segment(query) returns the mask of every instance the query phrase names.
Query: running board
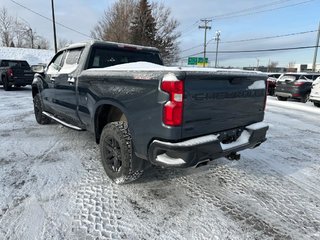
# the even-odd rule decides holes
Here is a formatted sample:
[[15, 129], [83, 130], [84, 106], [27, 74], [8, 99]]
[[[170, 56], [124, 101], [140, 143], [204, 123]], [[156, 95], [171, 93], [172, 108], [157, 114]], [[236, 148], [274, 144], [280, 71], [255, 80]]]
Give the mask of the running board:
[[67, 127], [75, 130], [80, 131], [85, 130], [83, 129], [78, 127], [67, 123], [55, 117], [51, 114], [44, 111], [42, 113], [48, 117], [61, 124]]

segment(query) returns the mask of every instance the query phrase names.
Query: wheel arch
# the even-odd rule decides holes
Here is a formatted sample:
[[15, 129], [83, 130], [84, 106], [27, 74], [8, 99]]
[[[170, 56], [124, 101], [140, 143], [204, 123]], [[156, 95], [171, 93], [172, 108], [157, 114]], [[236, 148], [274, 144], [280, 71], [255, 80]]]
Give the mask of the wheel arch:
[[99, 105], [96, 109], [94, 117], [94, 130], [96, 141], [99, 144], [102, 131], [105, 125], [112, 122], [123, 121], [128, 122], [127, 112], [125, 111], [124, 107], [118, 104], [106, 102], [104, 102]]

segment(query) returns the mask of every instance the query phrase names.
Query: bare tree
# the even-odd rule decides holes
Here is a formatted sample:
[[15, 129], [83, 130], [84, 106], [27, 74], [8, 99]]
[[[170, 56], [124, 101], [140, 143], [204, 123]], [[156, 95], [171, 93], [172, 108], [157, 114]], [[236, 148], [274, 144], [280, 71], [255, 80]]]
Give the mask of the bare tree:
[[165, 7], [163, 3], [153, 2], [152, 5], [152, 14], [155, 20], [156, 24], [157, 33], [156, 34], [157, 42], [158, 42], [157, 46], [160, 50], [163, 59], [165, 64], [171, 64], [178, 61], [179, 56], [179, 43], [178, 39], [182, 34], [176, 30], [179, 24], [178, 21], [171, 17], [171, 11], [169, 8]]
[[14, 37], [15, 47], [26, 47], [25, 44], [26, 26], [25, 24], [20, 22], [16, 20], [15, 19], [14, 26]]
[[37, 35], [34, 43], [34, 48], [43, 49], [49, 49], [49, 45], [50, 45], [48, 40], [45, 38]]
[[58, 39], [58, 49], [61, 49], [68, 46], [69, 45], [73, 43], [72, 41], [67, 39], [61, 38], [62, 39]]
[[91, 36], [95, 39], [119, 42], [128, 43], [132, 43], [157, 47], [160, 51], [165, 64], [170, 64], [177, 61], [179, 53], [178, 40], [181, 34], [177, 31], [178, 23], [171, 15], [170, 9], [164, 6], [164, 4], [155, 2], [150, 5], [148, 1], [144, 0], [119, 0], [114, 3], [114, 5], [106, 10], [103, 16], [91, 32]]
[[127, 43], [131, 42], [130, 41], [130, 24], [132, 20], [136, 4], [136, 0], [120, 0], [105, 11], [103, 16], [91, 32], [91, 36], [95, 39]]
[[13, 43], [13, 32], [14, 22], [14, 18], [9, 15], [7, 9], [4, 7], [3, 6], [0, 10], [0, 32], [1, 42], [3, 46], [10, 47], [11, 43], [12, 41]]
[[38, 35], [34, 29], [28, 24], [21, 22], [9, 15], [8, 10], [4, 7], [0, 9], [0, 36], [2, 45], [8, 47], [32, 48], [49, 49], [49, 42], [43, 37]]
[[278, 66], [278, 62], [274, 61], [271, 61], [268, 65], [268, 72], [272, 72], [275, 71], [276, 67]]

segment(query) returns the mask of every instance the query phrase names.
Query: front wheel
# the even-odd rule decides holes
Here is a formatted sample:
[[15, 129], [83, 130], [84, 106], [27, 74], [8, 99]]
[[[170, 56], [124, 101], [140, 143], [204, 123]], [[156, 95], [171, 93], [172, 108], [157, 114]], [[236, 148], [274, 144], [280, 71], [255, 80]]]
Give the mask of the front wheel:
[[43, 125], [45, 124], [49, 124], [51, 121], [51, 119], [47, 117], [47, 116], [43, 114], [43, 107], [41, 99], [39, 95], [40, 94], [36, 94], [34, 98], [33, 97], [34, 108], [34, 112], [36, 120], [38, 123]]
[[127, 122], [118, 121], [120, 122], [112, 122], [106, 125], [103, 130], [101, 136], [100, 140], [100, 144], [101, 160], [106, 173], [111, 180], [118, 184], [123, 184], [131, 182], [141, 177], [143, 173], [143, 168], [134, 171], [132, 167], [133, 163], [133, 158], [134, 156], [131, 136], [129, 131]]

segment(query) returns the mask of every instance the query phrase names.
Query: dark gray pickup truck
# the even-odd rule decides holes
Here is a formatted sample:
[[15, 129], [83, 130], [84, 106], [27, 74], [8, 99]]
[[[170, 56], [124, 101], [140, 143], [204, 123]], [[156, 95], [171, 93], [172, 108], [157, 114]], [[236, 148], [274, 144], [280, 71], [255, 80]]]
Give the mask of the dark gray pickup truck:
[[158, 50], [154, 48], [107, 42], [92, 41], [87, 43], [74, 44], [67, 48], [60, 50], [45, 69], [41, 66], [33, 68], [37, 73], [32, 84], [35, 116], [38, 123], [47, 124], [52, 119], [68, 127], [78, 130], [88, 130], [94, 133], [96, 141], [100, 146], [102, 163], [108, 176], [117, 183], [125, 183], [137, 179], [150, 164], [166, 167], [186, 167], [202, 165], [210, 160], [224, 156], [230, 159], [238, 159], [237, 151], [256, 147], [266, 140], [267, 125], [263, 123], [266, 100], [266, 75], [256, 72], [249, 72], [234, 70], [167, 67], [163, 66]]
[[23, 60], [7, 60], [3, 59], [2, 61], [0, 58], [0, 85], [3, 85], [4, 90], [6, 91], [10, 90], [12, 86], [20, 87], [22, 86], [31, 85], [31, 84], [33, 80], [34, 73], [31, 69], [27, 61]]

